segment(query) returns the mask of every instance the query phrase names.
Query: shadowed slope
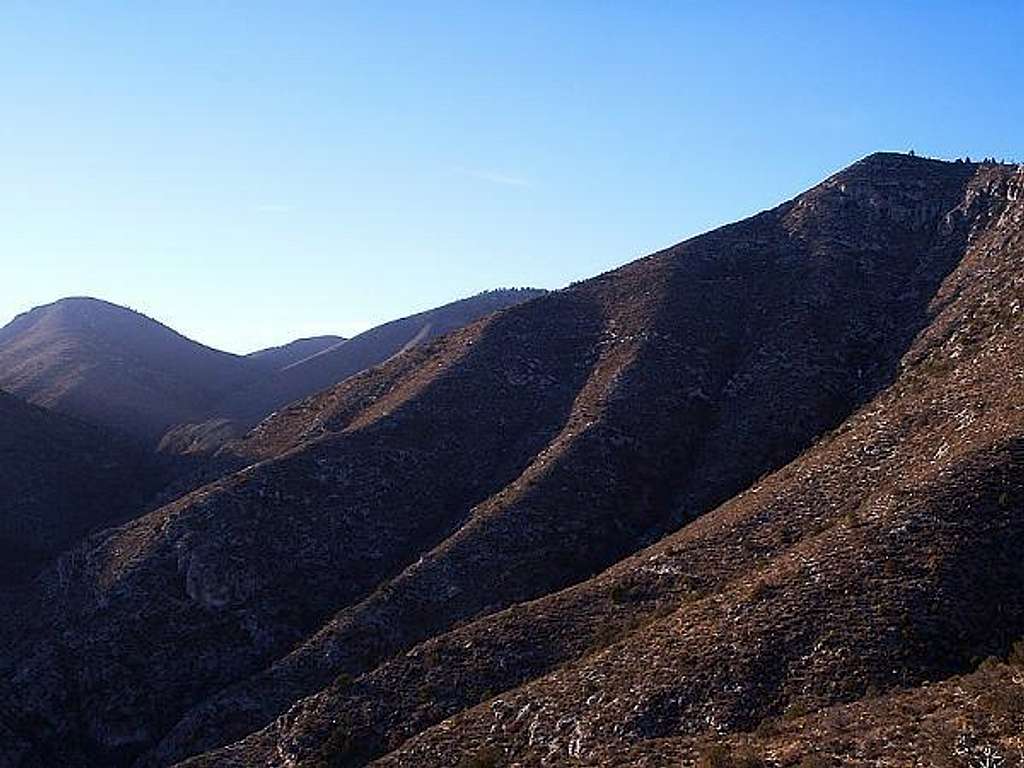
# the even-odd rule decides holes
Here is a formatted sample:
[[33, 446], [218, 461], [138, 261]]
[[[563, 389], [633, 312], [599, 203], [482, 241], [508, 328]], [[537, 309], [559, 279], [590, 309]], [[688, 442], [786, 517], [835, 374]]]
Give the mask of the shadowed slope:
[[[596, 327], [592, 307], [574, 297], [558, 296], [547, 307], [573, 331], [561, 339], [549, 332], [540, 358], [529, 359], [509, 343], [479, 344], [477, 339], [523, 337], [523, 320], [514, 310], [400, 357], [387, 369], [362, 375], [342, 385], [358, 401], [393, 374], [410, 371], [408, 386], [422, 398], [398, 404], [392, 418], [309, 444], [296, 452], [225, 479], [82, 548], [39, 590], [56, 615], [43, 611], [17, 634], [26, 639], [51, 632], [49, 622], [73, 621], [77, 627], [58, 646], [36, 647], [25, 673], [37, 681], [64, 667], [61, 658], [77, 657], [85, 668], [106, 670], [102, 677], [83, 676], [72, 666], [20, 704], [25, 712], [87, 711], [84, 728], [62, 716], [53, 721], [68, 757], [116, 764], [139, 743], [173, 724], [174, 712], [283, 652], [313, 628], [324, 614], [360, 597], [381, 580], [397, 572], [459, 523], [473, 505], [515, 477], [523, 463], [550, 439], [550, 424], [558, 424], [587, 367]], [[492, 398], [477, 408], [464, 408], [480, 375], [491, 380]], [[562, 371], [561, 380], [516, 378], [537, 364]], [[433, 354], [447, 360], [446, 367], [414, 365]], [[392, 438], [389, 426], [402, 418], [404, 439]], [[189, 647], [189, 665], [180, 663], [184, 647]], [[69, 705], [67, 696], [90, 705]]]
[[166, 481], [166, 473], [140, 451], [100, 429], [41, 409], [0, 391], [0, 590], [31, 577], [43, 564], [91, 530], [111, 525], [141, 511], [143, 503]]

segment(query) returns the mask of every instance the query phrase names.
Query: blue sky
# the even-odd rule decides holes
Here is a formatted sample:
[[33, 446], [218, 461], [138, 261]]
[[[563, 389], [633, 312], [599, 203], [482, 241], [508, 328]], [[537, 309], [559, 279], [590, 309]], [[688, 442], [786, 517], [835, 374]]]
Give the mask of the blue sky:
[[67, 295], [93, 295], [137, 308], [208, 344], [239, 352], [314, 333], [347, 333], [497, 285], [558, 287], [780, 202], [868, 152], [889, 148], [946, 157], [996, 155], [1022, 159], [1024, 4], [1017, 2], [754, 3], [610, 2], [341, 3], [336, 2], [59, 2], [6, 0], [0, 17], [0, 323], [29, 307]]

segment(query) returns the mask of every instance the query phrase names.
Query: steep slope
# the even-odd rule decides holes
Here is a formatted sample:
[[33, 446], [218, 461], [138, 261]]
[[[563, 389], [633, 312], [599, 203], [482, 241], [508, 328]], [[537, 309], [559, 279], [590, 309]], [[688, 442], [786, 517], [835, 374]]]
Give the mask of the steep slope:
[[244, 435], [246, 430], [237, 422], [224, 418], [216, 418], [198, 423], [180, 424], [170, 428], [161, 438], [157, 446], [157, 453], [174, 457], [191, 457], [201, 461], [213, 456], [223, 445]]
[[280, 370], [326, 350], [345, 341], [344, 337], [327, 335], [298, 339], [286, 344], [249, 353], [246, 358], [264, 365], [271, 370]]
[[41, 409], [0, 391], [0, 571], [0, 590], [30, 578], [42, 565], [90, 531], [108, 526], [140, 512], [143, 504], [167, 478], [166, 470], [137, 450], [97, 428]]
[[383, 362], [404, 350], [464, 326], [486, 315], [541, 295], [543, 291], [528, 289], [501, 289], [486, 292], [408, 317], [377, 326], [349, 340], [341, 340], [311, 355], [305, 355], [280, 368], [276, 374], [226, 398], [210, 411], [210, 416], [228, 418], [250, 427], [276, 409], [336, 384], [354, 374]]
[[155, 441], [172, 424], [194, 420], [224, 394], [252, 380], [263, 369], [251, 361], [205, 347], [136, 312], [91, 298], [68, 298], [24, 313], [0, 330], [0, 387], [33, 403], [148, 441]]
[[[980, 243], [1000, 232], [1020, 232], [1018, 171], [877, 154], [787, 204], [555, 294], [516, 306], [427, 344], [280, 412], [229, 450], [251, 466], [83, 546], [37, 585], [28, 609], [1, 629], [0, 696], [17, 716], [5, 720], [22, 765], [168, 764], [258, 731], [303, 697], [314, 696], [248, 740], [199, 760], [215, 764], [329, 760], [359, 763], [390, 751], [398, 764], [446, 763], [495, 744], [527, 762], [563, 760], [579, 739], [562, 733], [558, 710], [587, 727], [588, 759], [658, 735], [669, 738], [710, 723], [732, 729], [792, 700], [814, 704], [856, 696], [870, 679], [890, 685], [889, 624], [910, 582], [900, 571], [867, 594], [855, 554], [862, 545], [874, 562], [919, 544], [914, 528], [867, 526], [836, 540], [808, 536], [855, 479], [874, 488], [874, 455], [851, 449], [823, 455], [822, 468], [852, 466], [853, 476], [799, 472], [801, 462], [705, 518], [694, 520], [799, 455], [864, 404], [890, 395], [922, 339], [945, 327], [935, 319], [944, 302], [970, 316], [986, 293], [967, 293]], [[941, 631], [959, 615], [973, 622], [999, 599], [1007, 635], [1016, 627], [1017, 609], [1006, 558], [1016, 544], [1011, 505], [981, 526], [937, 526], [939, 563], [954, 567], [1005, 535], [987, 582], [977, 569], [946, 573], [951, 610], [925, 626]], [[835, 685], [843, 665], [817, 667], [810, 634], [791, 636], [798, 607], [814, 632], [840, 626], [829, 615], [857, 616], [852, 635], [867, 651], [849, 681]], [[526, 684], [514, 702], [536, 698], [537, 741], [474, 704]], [[967, 649], [1005, 646], [968, 636], [907, 669], [908, 679], [960, 669]], [[1018, 274], [1006, 243], [991, 242], [995, 264], [1012, 270], [990, 284], [1002, 308]], [[994, 440], [975, 443], [978, 472], [1016, 471]], [[780, 600], [751, 601], [748, 577], [760, 567], [778, 580]], [[633, 697], [594, 702], [588, 681], [604, 680]], [[950, 494], [924, 493], [922, 504], [943, 510]], [[885, 425], [873, 403], [855, 417]], [[874, 594], [884, 599], [876, 615], [861, 602]], [[818, 477], [831, 495], [817, 500], [811, 481]], [[671, 562], [643, 565], [663, 547]], [[801, 569], [809, 556], [828, 573]], [[655, 550], [627, 558], [671, 533]], [[683, 676], [692, 655], [699, 674]], [[623, 641], [604, 651], [617, 628]]]
[[794, 462], [696, 522], [583, 585], [476, 621], [395, 658], [357, 678], [341, 678], [260, 733], [189, 766], [255, 764], [270, 756], [289, 765], [356, 765], [388, 752], [379, 765], [452, 765], [463, 759], [485, 765], [689, 765], [702, 753], [708, 765], [795, 765], [810, 758], [846, 765], [1004, 765], [1020, 752], [1024, 710], [1024, 677], [1019, 668], [991, 663], [968, 677], [933, 686], [926, 682], [973, 669], [990, 654], [1022, 659], [1024, 627], [1024, 356], [1024, 171], [982, 168], [959, 209], [942, 224], [967, 223], [971, 246], [931, 303], [933, 318], [902, 359], [898, 379], [859, 412]]

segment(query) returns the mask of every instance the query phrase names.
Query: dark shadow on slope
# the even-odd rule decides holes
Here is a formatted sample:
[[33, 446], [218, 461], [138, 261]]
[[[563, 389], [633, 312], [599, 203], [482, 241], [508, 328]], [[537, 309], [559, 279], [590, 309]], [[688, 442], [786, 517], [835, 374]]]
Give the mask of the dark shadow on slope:
[[[76, 661], [64, 675], [64, 694], [90, 702], [88, 723], [61, 739], [68, 754], [93, 754], [101, 765], [128, 765], [147, 744], [138, 740], [105, 747], [106, 724], [129, 716], [151, 734], [169, 729], [186, 707], [264, 666], [320, 624], [324, 618], [397, 573], [460, 525], [471, 507], [514, 478], [559, 428], [588, 370], [602, 321], [597, 307], [577, 296], [559, 294], [541, 299], [551, 327], [540, 345], [515, 308], [492, 319], [460, 360], [382, 420], [340, 435], [328, 435], [282, 458], [225, 479], [180, 502], [145, 556], [104, 588], [110, 596], [100, 615], [91, 611], [95, 563], [103, 564], [129, 527], [88, 545], [98, 560], [84, 551], [60, 577], [78, 585], [62, 596], [68, 612], [56, 620], [75, 625], [75, 635], [91, 647], [86, 654], [73, 638], [61, 653]], [[34, 712], [39, 702], [16, 698], [30, 717], [60, 722], [69, 712]], [[156, 689], [161, 697], [129, 700], [123, 692]], [[164, 599], [136, 606], [133, 596], [156, 593]], [[536, 375], [537, 367], [560, 372], [555, 378]], [[131, 526], [141, 530], [152, 523], [147, 518]], [[180, 663], [184, 647], [189, 648], [189, 664]]]

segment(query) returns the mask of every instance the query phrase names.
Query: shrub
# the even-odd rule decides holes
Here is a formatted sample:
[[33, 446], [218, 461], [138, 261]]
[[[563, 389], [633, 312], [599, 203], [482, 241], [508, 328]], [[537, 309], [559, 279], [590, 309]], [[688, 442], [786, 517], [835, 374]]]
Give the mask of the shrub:
[[805, 704], [798, 701], [794, 701], [787, 706], [782, 716], [784, 720], [793, 720], [801, 718], [811, 713], [812, 710]]
[[465, 755], [459, 762], [459, 768], [497, 768], [501, 763], [502, 754], [496, 747], [483, 747], [471, 755]]
[[766, 765], [763, 760], [751, 750], [747, 748], [730, 749], [723, 744], [715, 744], [707, 747], [702, 750], [696, 764], [697, 768], [762, 768]]
[[616, 583], [612, 588], [610, 592], [610, 596], [614, 604], [622, 604], [628, 601], [630, 597], [630, 590], [627, 585], [620, 583]]
[[702, 750], [696, 764], [697, 768], [729, 768], [731, 761], [729, 750], [724, 745], [712, 745]]
[[334, 768], [348, 765], [353, 758], [356, 748], [355, 744], [351, 736], [345, 728], [337, 728], [332, 732], [311, 757], [310, 764], [313, 768]]
[[750, 592], [750, 600], [753, 602], [760, 602], [769, 596], [773, 588], [767, 581], [762, 580], [755, 583]]
[[1009, 654], [1008, 653], [1007, 663], [1014, 666], [1024, 667], [1024, 640], [1018, 640], [1013, 646]]
[[334, 688], [338, 691], [343, 691], [351, 687], [354, 680], [350, 674], [342, 672], [334, 679]]

